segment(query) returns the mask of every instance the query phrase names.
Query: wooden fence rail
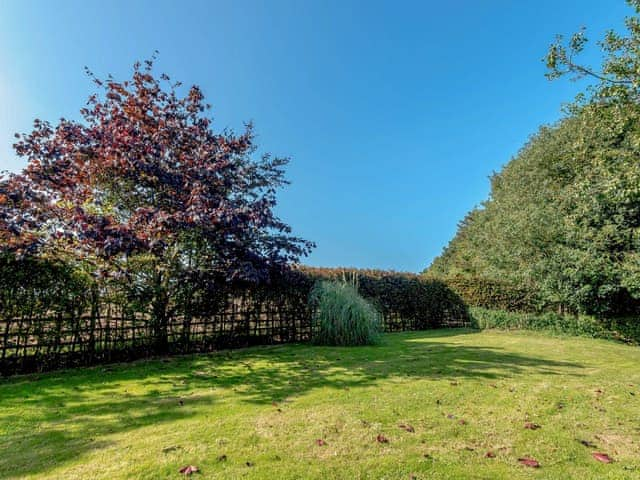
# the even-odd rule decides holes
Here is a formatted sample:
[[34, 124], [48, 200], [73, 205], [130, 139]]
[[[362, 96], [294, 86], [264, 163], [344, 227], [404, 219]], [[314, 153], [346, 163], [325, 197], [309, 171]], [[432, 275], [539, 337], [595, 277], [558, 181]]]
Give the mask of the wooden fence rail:
[[[107, 289], [104, 296], [85, 301], [78, 289], [60, 300], [50, 295], [46, 303], [32, 302], [44, 290], [23, 285], [16, 291], [28, 300], [22, 301], [15, 295], [0, 295], [0, 375], [45, 371], [62, 368], [136, 359], [158, 355], [199, 352], [248, 346], [308, 341], [312, 336], [313, 309], [308, 304], [309, 292], [318, 278], [301, 272], [294, 272], [264, 285], [236, 284], [222, 284], [217, 290], [184, 300], [174, 299], [168, 309], [170, 313], [160, 324], [154, 320], [151, 305], [112, 301]], [[383, 315], [383, 329], [390, 332], [431, 328], [469, 326], [466, 307], [455, 294], [442, 285], [394, 275], [377, 278], [362, 275], [360, 279], [360, 293], [374, 302]]]

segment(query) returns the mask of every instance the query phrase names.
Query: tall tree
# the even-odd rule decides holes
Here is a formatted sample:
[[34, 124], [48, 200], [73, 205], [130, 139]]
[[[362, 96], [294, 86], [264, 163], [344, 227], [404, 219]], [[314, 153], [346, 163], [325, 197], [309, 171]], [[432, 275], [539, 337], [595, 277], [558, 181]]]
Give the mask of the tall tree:
[[[500, 172], [492, 176], [490, 198], [461, 225], [456, 236], [427, 272], [441, 276], [460, 275], [503, 280], [536, 290], [547, 305], [571, 310], [608, 314], [627, 310], [637, 304], [631, 299], [640, 297], [640, 162], [640, 48], [640, 15], [626, 18], [627, 34], [608, 32], [601, 44], [605, 56], [600, 69], [580, 64], [577, 59], [587, 44], [586, 32], [580, 31], [566, 42], [560, 37], [551, 45], [546, 60], [551, 80], [568, 74], [595, 79], [595, 83], [566, 109], [566, 117], [554, 125], [542, 128]], [[631, 1], [636, 13], [640, 13], [640, 1]]]
[[82, 121], [62, 119], [55, 125], [36, 119], [32, 133], [17, 135], [16, 153], [29, 161], [23, 173], [6, 176], [0, 183], [0, 239], [3, 249], [23, 253], [44, 252], [107, 263], [110, 269], [124, 270], [130, 260], [143, 258], [154, 289], [154, 312], [160, 323], [165, 322], [171, 268], [198, 268], [234, 279], [257, 280], [265, 277], [268, 271], [296, 261], [313, 247], [313, 243], [291, 235], [291, 228], [274, 213], [277, 189], [285, 184], [284, 168], [289, 160], [265, 155], [255, 160], [255, 140], [251, 124], [239, 135], [229, 131], [214, 132], [208, 106], [200, 89], [195, 85], [180, 96], [182, 86], [165, 75], [153, 76], [153, 59], [134, 66], [132, 77], [128, 80], [100, 79], [88, 72], [98, 89], [81, 110]]

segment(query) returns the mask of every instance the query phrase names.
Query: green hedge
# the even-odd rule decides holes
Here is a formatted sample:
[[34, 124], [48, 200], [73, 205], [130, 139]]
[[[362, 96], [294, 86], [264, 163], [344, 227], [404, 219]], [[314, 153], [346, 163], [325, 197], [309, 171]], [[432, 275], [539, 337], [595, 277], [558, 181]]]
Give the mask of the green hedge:
[[541, 310], [541, 301], [535, 290], [523, 286], [510, 284], [506, 282], [483, 278], [449, 277], [442, 280], [446, 285], [464, 300], [469, 306], [518, 312], [535, 312]]
[[318, 280], [346, 281], [356, 285], [358, 293], [373, 304], [382, 313], [386, 330], [426, 329], [447, 326], [463, 326], [469, 324], [469, 316], [466, 304], [460, 296], [444, 282], [436, 279], [427, 279], [411, 273], [377, 270], [365, 270], [349, 268], [325, 268], [301, 267], [300, 271]]
[[471, 307], [470, 312], [474, 326], [481, 329], [528, 330], [543, 331], [560, 334], [612, 339], [635, 343], [640, 342], [640, 325], [635, 318], [601, 319], [585, 315], [563, 315], [551, 312], [539, 313], [522, 313], [493, 310], [477, 307]]

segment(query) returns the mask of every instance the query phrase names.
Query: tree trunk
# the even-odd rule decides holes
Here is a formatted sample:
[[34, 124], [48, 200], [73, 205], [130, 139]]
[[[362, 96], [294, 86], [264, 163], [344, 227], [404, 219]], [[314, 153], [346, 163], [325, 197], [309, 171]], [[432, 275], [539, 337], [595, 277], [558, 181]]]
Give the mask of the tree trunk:
[[168, 318], [167, 314], [168, 306], [168, 292], [162, 272], [156, 271], [154, 282], [154, 297], [152, 303], [152, 323], [153, 327], [154, 347], [155, 353], [163, 354], [168, 352]]

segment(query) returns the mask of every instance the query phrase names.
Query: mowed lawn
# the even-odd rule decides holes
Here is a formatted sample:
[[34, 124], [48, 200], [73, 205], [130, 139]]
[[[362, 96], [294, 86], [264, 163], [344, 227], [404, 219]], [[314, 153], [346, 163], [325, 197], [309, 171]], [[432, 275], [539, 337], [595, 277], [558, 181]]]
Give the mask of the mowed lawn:
[[[19, 377], [0, 381], [0, 478], [101, 479], [148, 479], [181, 478], [180, 467], [193, 464], [201, 470], [190, 478], [249, 479], [520, 479], [640, 479], [640, 348], [605, 341], [580, 338], [560, 338], [530, 333], [482, 332], [444, 330], [385, 335], [378, 347], [332, 348], [297, 345], [258, 348]], [[592, 458], [592, 452], [605, 452], [615, 461], [607, 465]], [[527, 456], [540, 462], [540, 469], [521, 465], [517, 460]], [[536, 429], [524, 428], [527, 422], [541, 426]]]

